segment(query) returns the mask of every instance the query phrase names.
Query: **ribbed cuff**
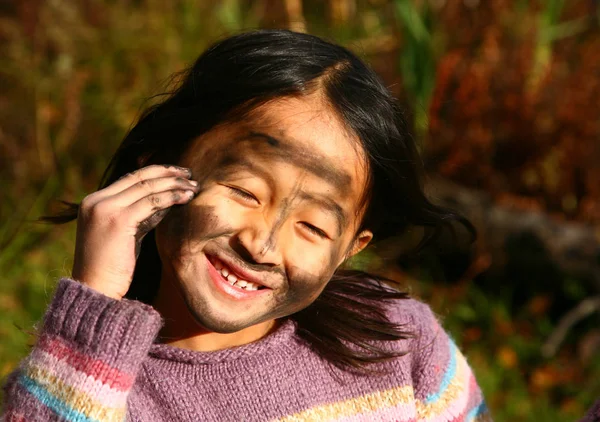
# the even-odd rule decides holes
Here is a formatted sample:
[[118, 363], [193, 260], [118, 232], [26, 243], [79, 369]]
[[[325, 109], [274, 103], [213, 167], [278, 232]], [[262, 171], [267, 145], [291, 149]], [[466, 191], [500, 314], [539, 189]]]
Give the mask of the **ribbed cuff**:
[[125, 299], [116, 300], [106, 296], [70, 278], [61, 278], [52, 301], [45, 315], [42, 335], [55, 336], [77, 348], [79, 351], [101, 360], [123, 371], [136, 371], [152, 345], [162, 324], [161, 316], [154, 308], [139, 301]]

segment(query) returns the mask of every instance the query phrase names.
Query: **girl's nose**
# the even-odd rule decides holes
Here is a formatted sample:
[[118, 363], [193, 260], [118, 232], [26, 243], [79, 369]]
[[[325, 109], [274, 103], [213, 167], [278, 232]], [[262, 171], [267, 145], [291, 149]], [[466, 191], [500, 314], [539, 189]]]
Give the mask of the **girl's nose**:
[[249, 224], [237, 234], [237, 242], [242, 249], [239, 253], [252, 259], [256, 263], [274, 266], [278, 266], [282, 264], [282, 258], [278, 240], [281, 224], [268, 225], [264, 223], [257, 222], [254, 224]]

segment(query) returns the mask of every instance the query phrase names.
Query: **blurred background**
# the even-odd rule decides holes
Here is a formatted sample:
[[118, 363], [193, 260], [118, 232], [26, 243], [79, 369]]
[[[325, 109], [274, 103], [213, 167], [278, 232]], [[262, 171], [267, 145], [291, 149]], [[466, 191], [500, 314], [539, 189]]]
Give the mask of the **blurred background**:
[[42, 316], [58, 279], [71, 271], [76, 223], [55, 227], [34, 223], [36, 218], [55, 209], [55, 199], [80, 200], [95, 189], [108, 160], [150, 96], [158, 94], [173, 72], [185, 68], [213, 41], [241, 30], [255, 28], [286, 28], [313, 33], [345, 45], [367, 60], [404, 104], [421, 147], [428, 174], [427, 188], [432, 198], [465, 213], [477, 227], [480, 237], [474, 246], [457, 247], [443, 241], [417, 255], [405, 256], [400, 252], [407, 239], [396, 239], [363, 255], [356, 265], [392, 276], [431, 305], [468, 356], [496, 421], [566, 421], [578, 419], [600, 394], [600, 9], [596, 0], [195, 0], [78, 0], [23, 0], [0, 2], [0, 378], [5, 377], [26, 353], [34, 338], [29, 334]]

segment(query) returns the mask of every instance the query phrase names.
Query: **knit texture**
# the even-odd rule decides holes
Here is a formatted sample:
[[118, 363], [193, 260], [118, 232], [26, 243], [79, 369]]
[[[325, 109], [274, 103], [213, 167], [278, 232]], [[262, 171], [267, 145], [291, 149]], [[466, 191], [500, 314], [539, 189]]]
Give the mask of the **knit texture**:
[[587, 412], [585, 416], [579, 421], [581, 422], [600, 422], [600, 400], [599, 398]]
[[358, 375], [336, 369], [326, 362], [296, 335], [296, 323], [286, 318], [273, 333], [260, 340], [243, 346], [212, 352], [190, 351], [155, 342], [161, 323], [160, 315], [151, 307], [136, 301], [111, 299], [67, 278], [62, 278], [46, 314], [38, 343], [6, 381], [3, 418], [7, 421], [233, 421], [342, 421], [346, 422], [405, 421], [491, 421], [475, 378], [464, 356], [441, 326], [428, 306], [413, 299], [395, 301], [387, 310], [389, 318], [416, 334], [415, 338], [385, 343], [386, 347], [410, 352], [402, 357], [376, 364], [376, 368], [387, 370], [385, 375]]

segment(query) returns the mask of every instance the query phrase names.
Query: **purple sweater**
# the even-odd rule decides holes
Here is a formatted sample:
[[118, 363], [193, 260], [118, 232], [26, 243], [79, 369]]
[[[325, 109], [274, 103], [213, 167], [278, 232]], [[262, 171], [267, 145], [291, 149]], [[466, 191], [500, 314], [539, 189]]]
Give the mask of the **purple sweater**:
[[393, 321], [408, 324], [408, 329], [417, 335], [414, 339], [388, 342], [386, 347], [411, 351], [407, 355], [377, 365], [388, 370], [388, 375], [360, 376], [332, 369], [296, 335], [296, 324], [288, 319], [274, 332], [259, 341], [242, 346], [214, 352], [197, 352], [154, 343], [161, 325], [161, 317], [154, 308], [137, 301], [111, 299], [68, 278], [62, 278], [45, 317], [38, 343], [6, 381], [4, 415], [6, 421], [232, 421], [370, 421], [491, 421], [473, 374], [464, 357], [441, 326], [428, 306], [413, 299], [395, 301], [388, 314]]

